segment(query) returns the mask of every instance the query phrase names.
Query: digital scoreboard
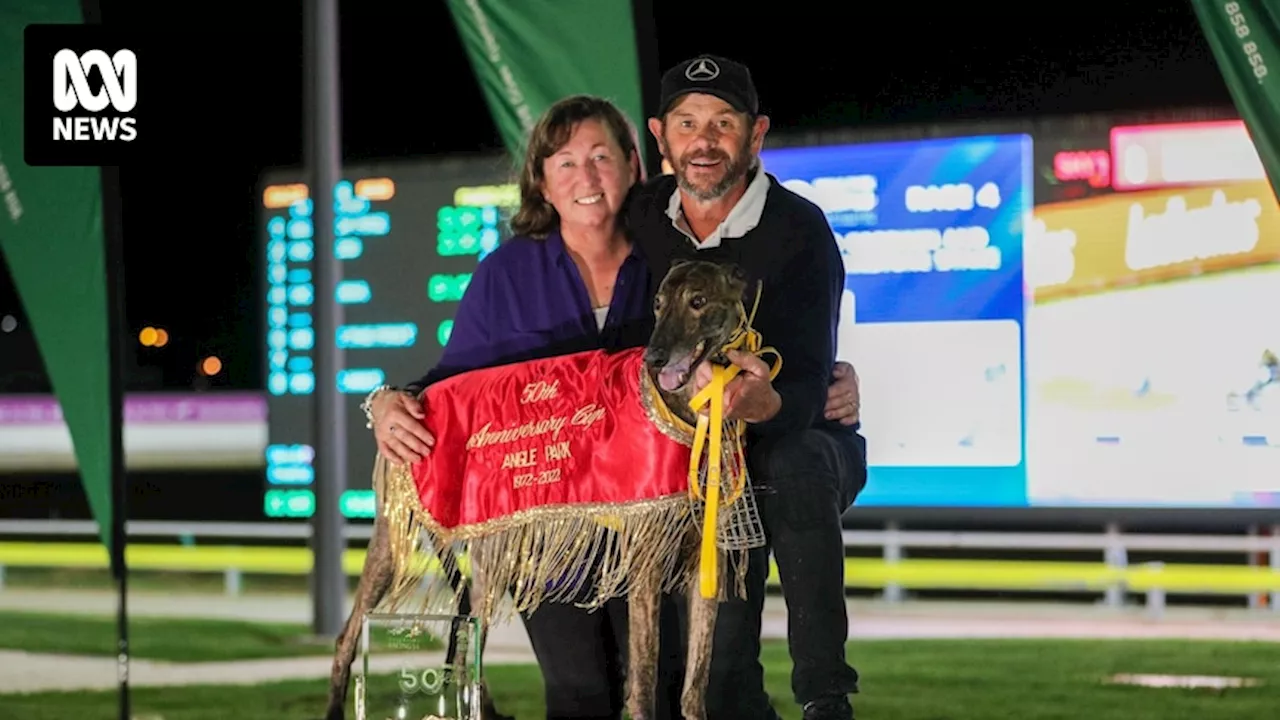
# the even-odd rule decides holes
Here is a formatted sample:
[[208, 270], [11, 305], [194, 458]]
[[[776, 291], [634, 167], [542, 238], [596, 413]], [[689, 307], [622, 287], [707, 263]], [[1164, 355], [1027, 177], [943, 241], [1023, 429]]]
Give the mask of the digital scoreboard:
[[[506, 157], [468, 159], [349, 167], [335, 190], [335, 252], [341, 267], [341, 280], [333, 292], [344, 314], [335, 336], [344, 361], [333, 383], [351, 400], [346, 404], [347, 488], [342, 497], [342, 513], [348, 517], [373, 517], [373, 498], [370, 481], [376, 446], [359, 405], [367, 393], [381, 384], [403, 385], [424, 375], [437, 362], [448, 339], [455, 310], [476, 265], [506, 237], [509, 218], [519, 198]], [[314, 307], [321, 300], [315, 282], [312, 212], [315, 200], [301, 174], [273, 171], [264, 178], [259, 215], [265, 305], [265, 361], [268, 411], [268, 444], [266, 448], [264, 512], [269, 517], [308, 517], [314, 512], [314, 460], [317, 444], [314, 394], [320, 381], [314, 370]]]

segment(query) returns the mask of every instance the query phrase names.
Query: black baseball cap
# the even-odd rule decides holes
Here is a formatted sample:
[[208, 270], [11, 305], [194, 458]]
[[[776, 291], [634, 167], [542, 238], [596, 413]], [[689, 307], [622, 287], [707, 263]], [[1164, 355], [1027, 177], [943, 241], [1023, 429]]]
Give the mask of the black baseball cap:
[[701, 55], [680, 63], [666, 72], [662, 78], [659, 117], [665, 115], [679, 98], [688, 93], [705, 93], [721, 98], [739, 111], [755, 116], [759, 111], [759, 100], [749, 69], [744, 65], [729, 59], [712, 55]]

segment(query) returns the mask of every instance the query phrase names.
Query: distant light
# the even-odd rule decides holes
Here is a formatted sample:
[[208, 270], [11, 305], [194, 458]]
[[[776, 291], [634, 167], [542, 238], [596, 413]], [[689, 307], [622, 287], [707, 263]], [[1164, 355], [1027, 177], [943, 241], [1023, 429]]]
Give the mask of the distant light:
[[315, 333], [313, 328], [305, 327], [303, 328], [296, 328], [289, 331], [288, 344], [291, 349], [304, 351], [314, 348]]
[[360, 238], [352, 237], [346, 237], [335, 240], [335, 253], [338, 259], [343, 260], [355, 259], [360, 257], [363, 252], [363, 243]]
[[7, 333], [13, 332], [17, 327], [18, 323], [16, 318], [12, 315], [5, 315], [0, 320], [0, 331]]
[[492, 206], [511, 208], [518, 207], [520, 203], [520, 190], [516, 183], [501, 185], [469, 187], [460, 187], [455, 190], [454, 205], [475, 207]]
[[270, 374], [268, 381], [268, 389], [274, 395], [283, 395], [287, 390], [287, 381], [288, 375], [284, 372], [277, 371]]
[[202, 373], [207, 376], [213, 376], [220, 372], [222, 368], [222, 363], [220, 359], [215, 356], [211, 356], [204, 359], [201, 364], [200, 369]]
[[337, 378], [337, 386], [340, 392], [348, 394], [366, 394], [386, 381], [384, 370], [376, 368], [360, 368], [358, 369], [347, 369], [339, 372]]
[[373, 490], [347, 490], [340, 497], [340, 508], [343, 515], [349, 518], [374, 518], [376, 509], [376, 496]]
[[[296, 262], [306, 262], [312, 260], [314, 253], [314, 248], [313, 243], [309, 240], [290, 242], [287, 252], [289, 260]], [[307, 231], [310, 232], [309, 225]]]
[[391, 200], [395, 193], [395, 183], [389, 178], [365, 178], [356, 182], [354, 190], [357, 195], [373, 201]]
[[337, 347], [344, 349], [367, 348], [402, 348], [415, 346], [418, 329], [415, 323], [385, 323], [383, 324], [353, 325], [340, 326], [337, 331]]
[[1077, 151], [1064, 151], [1056, 153], [1053, 159], [1054, 175], [1059, 180], [1064, 181], [1087, 180], [1093, 188], [1103, 188], [1110, 185], [1112, 177], [1110, 152], [1104, 150], [1081, 150]]
[[288, 381], [289, 392], [296, 395], [310, 395], [314, 391], [315, 383], [314, 373], [308, 372], [290, 374]]
[[371, 289], [367, 281], [361, 280], [344, 280], [337, 285], [336, 292], [336, 298], [339, 303], [344, 304], [354, 304], [367, 303], [371, 298]]
[[[313, 226], [310, 220], [306, 219], [294, 219], [287, 224], [286, 229], [287, 236], [292, 240], [305, 240], [311, 238], [313, 234]], [[291, 246], [291, 254], [295, 252]]]
[[343, 217], [338, 219], [335, 233], [340, 236], [358, 235], [363, 236], [384, 236], [388, 234], [390, 229], [390, 221], [389, 214], [384, 212], [376, 212], [363, 215]]
[[152, 346], [159, 348], [159, 347], [164, 347], [169, 341], [169, 334], [163, 329], [156, 329], [156, 336]]
[[263, 206], [270, 209], [279, 209], [286, 208], [297, 201], [308, 198], [308, 190], [306, 184], [288, 184], [286, 185], [272, 185], [265, 188], [263, 194]]
[[1186, 185], [1261, 180], [1267, 178], [1263, 162], [1244, 122], [1239, 120], [1114, 127], [1110, 131], [1112, 166], [1112, 186], [1117, 190], [1134, 190]]
[[144, 346], [150, 347], [154, 346], [159, 336], [159, 331], [155, 328], [147, 326], [139, 333], [139, 341]]

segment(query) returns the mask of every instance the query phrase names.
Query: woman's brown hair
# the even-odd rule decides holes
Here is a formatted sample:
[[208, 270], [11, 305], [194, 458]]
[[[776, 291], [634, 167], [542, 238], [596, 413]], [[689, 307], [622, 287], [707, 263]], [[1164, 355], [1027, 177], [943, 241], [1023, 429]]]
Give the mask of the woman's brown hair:
[[[575, 128], [585, 120], [597, 120], [603, 124], [620, 148], [628, 163], [637, 149], [638, 140], [634, 127], [614, 104], [602, 98], [586, 95], [576, 95], [558, 101], [546, 111], [530, 133], [518, 182], [522, 204], [509, 223], [514, 234], [543, 238], [559, 224], [558, 212], [543, 196], [544, 161], [560, 150], [569, 140]], [[642, 166], [633, 181], [642, 182], [644, 177]]]

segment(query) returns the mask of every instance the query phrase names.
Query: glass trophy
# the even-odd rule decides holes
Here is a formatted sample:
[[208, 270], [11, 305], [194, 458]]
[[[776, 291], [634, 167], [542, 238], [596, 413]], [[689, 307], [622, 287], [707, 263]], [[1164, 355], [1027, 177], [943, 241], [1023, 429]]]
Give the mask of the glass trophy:
[[463, 615], [371, 614], [364, 615], [360, 646], [361, 657], [355, 677], [355, 715], [357, 720], [481, 720], [481, 634], [478, 619]]

